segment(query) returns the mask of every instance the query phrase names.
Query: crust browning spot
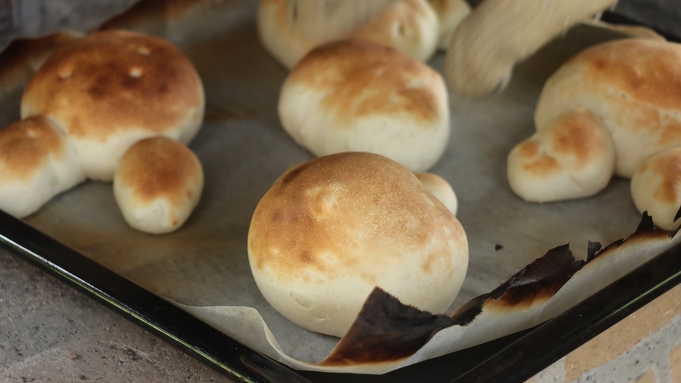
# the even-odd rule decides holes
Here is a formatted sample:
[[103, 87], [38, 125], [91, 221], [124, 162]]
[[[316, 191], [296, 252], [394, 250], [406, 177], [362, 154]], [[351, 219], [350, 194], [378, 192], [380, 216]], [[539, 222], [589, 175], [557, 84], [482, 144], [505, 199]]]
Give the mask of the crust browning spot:
[[361, 40], [347, 40], [326, 44], [314, 50], [303, 59], [291, 73], [291, 79], [324, 93], [322, 106], [330, 111], [341, 125], [348, 125], [352, 117], [363, 117], [386, 114], [401, 114], [429, 122], [438, 119], [437, 96], [434, 85], [438, 80], [438, 74], [424, 64], [402, 53], [387, 47]]
[[64, 139], [48, 123], [44, 116], [37, 116], [16, 122], [0, 131], [0, 161], [3, 165], [1, 174], [4, 179], [26, 179], [32, 177], [50, 155], [60, 158], [64, 152]]

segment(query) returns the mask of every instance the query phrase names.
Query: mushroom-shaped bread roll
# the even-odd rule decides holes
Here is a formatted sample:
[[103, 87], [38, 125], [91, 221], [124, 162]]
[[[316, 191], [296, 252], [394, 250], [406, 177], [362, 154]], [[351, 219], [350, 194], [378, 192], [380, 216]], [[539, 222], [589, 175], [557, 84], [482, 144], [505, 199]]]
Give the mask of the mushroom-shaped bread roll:
[[248, 235], [248, 252], [252, 273], [262, 294], [273, 307], [290, 320], [312, 331], [338, 336], [342, 336], [351, 325], [371, 291], [378, 286], [406, 304], [436, 313], [442, 313], [451, 305], [462, 284], [468, 265], [468, 248], [466, 235], [458, 220], [408, 169], [385, 157], [369, 153], [347, 152], [318, 158], [290, 169], [280, 177], [261, 199], [254, 212]]
[[61, 46], [48, 59], [26, 86], [21, 103], [21, 118], [41, 114], [49, 116], [52, 121], [67, 133], [80, 157], [87, 177], [96, 180], [110, 181], [121, 156], [134, 143], [149, 136], [164, 135], [185, 143], [192, 139], [201, 125], [204, 111], [204, 95], [201, 80], [189, 59], [176, 47], [166, 40], [123, 30], [111, 30], [94, 33]]
[[204, 177], [202, 167], [196, 155], [183, 144], [163, 136], [157, 136], [138, 141], [125, 152], [115, 173], [113, 183], [115, 199], [126, 221], [131, 227], [144, 232], [158, 234], [174, 231], [184, 223], [198, 202], [203, 189]]
[[36, 211], [57, 194], [68, 189], [85, 180], [85, 176], [75, 150], [63, 132], [51, 124], [49, 119], [42, 116], [35, 116], [14, 123], [0, 131], [0, 209], [17, 217], [25, 217]]
[[[316, 47], [333, 40], [352, 38], [361, 38], [394, 48], [422, 61], [428, 60], [437, 49], [438, 29], [438, 17], [426, 0], [405, 0], [393, 1], [366, 22], [357, 26], [352, 23], [332, 29], [333, 33], [328, 33], [329, 28], [320, 27], [318, 34], [300, 30], [298, 23], [309, 23], [309, 20], [299, 20], [308, 17], [319, 17], [315, 11], [320, 7], [315, 0], [298, 1], [294, 0], [261, 0], [257, 11], [257, 26], [260, 39], [267, 51], [286, 68], [291, 69], [310, 51]], [[355, 15], [338, 15], [338, 12], [354, 12], [353, 7], [359, 6], [359, 2], [349, 1], [335, 4], [342, 9], [330, 9], [330, 16], [345, 20]]]
[[374, 153], [389, 157], [415, 172], [425, 171], [437, 162], [445, 151], [450, 131], [448, 100], [445, 84], [441, 76], [428, 66], [396, 50], [363, 40], [342, 40], [321, 46], [309, 53], [291, 72], [282, 86], [278, 107], [280, 121], [287, 133], [298, 143], [318, 156], [347, 151], [361, 151]]

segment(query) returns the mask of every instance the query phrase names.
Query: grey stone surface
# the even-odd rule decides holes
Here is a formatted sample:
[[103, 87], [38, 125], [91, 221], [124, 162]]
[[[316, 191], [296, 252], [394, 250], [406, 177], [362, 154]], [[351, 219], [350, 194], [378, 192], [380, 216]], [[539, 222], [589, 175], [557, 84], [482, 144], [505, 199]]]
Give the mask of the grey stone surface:
[[231, 382], [231, 380], [100, 305], [91, 299], [26, 262], [0, 249], [0, 382], [72, 382], [85, 381], [108, 382]]

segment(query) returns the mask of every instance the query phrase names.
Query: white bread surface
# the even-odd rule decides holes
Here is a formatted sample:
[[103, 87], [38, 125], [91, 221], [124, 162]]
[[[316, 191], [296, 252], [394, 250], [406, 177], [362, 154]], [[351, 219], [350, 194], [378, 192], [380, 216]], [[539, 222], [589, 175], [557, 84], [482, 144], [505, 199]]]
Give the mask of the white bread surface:
[[54, 52], [29, 82], [22, 97], [21, 108], [22, 118], [40, 114], [46, 115], [68, 134], [78, 153], [88, 179], [110, 181], [121, 156], [134, 143], [149, 136], [164, 135], [187, 144], [195, 135], [202, 124], [205, 103], [202, 83], [190, 60], [176, 47], [166, 40], [123, 30], [110, 30], [91, 34], [62, 46]]
[[155, 136], [137, 142], [125, 152], [115, 173], [113, 185], [115, 199], [127, 223], [132, 227], [143, 232], [157, 234], [172, 232], [182, 226], [198, 203], [202, 192], [204, 181], [202, 166], [195, 154], [183, 144], [163, 136]]
[[340, 337], [348, 330], [371, 291], [378, 286], [404, 303], [435, 313], [442, 313], [451, 305], [462, 284], [468, 265], [468, 248], [466, 235], [460, 223], [448, 209], [427, 190], [411, 172], [390, 159], [370, 153], [348, 152], [321, 157], [294, 167], [281, 176], [261, 199], [254, 212], [248, 234], [248, 254], [253, 276], [263, 296], [276, 310], [294, 323], [313, 331]]
[[85, 176], [75, 150], [63, 132], [54, 126], [43, 116], [35, 116], [14, 123], [0, 131], [0, 209], [19, 218], [25, 217], [35, 212], [53, 197], [85, 180]]
[[[438, 21], [435, 12], [426, 0], [401, 0], [393, 2], [364, 25], [358, 28], [341, 31], [332, 36], [324, 35], [316, 36], [303, 33], [295, 25], [297, 15], [290, 14], [285, 0], [260, 0], [257, 13], [257, 25], [259, 37], [266, 50], [287, 69], [291, 69], [310, 51], [320, 45], [337, 39], [356, 38], [365, 39], [400, 50], [421, 61], [426, 61], [433, 55], [437, 47], [438, 31]], [[301, 11], [297, 13], [303, 15], [311, 13]]]
[[579, 22], [589, 18], [613, 5], [617, 0], [485, 0], [476, 6], [472, 13], [464, 19], [456, 29], [450, 40], [445, 60], [445, 72], [447, 81], [451, 89], [457, 94], [464, 97], [480, 97], [488, 95], [504, 86], [509, 80], [514, 64], [530, 56], [546, 43]]
[[439, 29], [438, 30], [438, 49], [445, 50], [448, 48], [450, 39], [454, 31], [465, 17], [467, 17], [471, 12], [471, 6], [464, 0], [429, 0], [429, 2], [435, 11], [438, 18]]
[[439, 200], [456, 216], [458, 208], [458, 199], [451, 185], [443, 178], [433, 173], [424, 172], [416, 174], [417, 179]]
[[586, 108], [599, 118], [610, 132], [616, 151], [616, 175], [629, 178], [646, 158], [667, 148], [681, 145], [681, 44], [642, 38], [628, 38], [596, 45], [581, 52], [561, 66], [547, 81], [540, 95], [535, 114], [535, 126], [541, 131], [559, 116], [580, 106]]
[[655, 225], [665, 230], [673, 231], [679, 228], [681, 222], [674, 219], [681, 206], [681, 148], [672, 148], [661, 152], [646, 160], [636, 171], [631, 179], [630, 189], [634, 203], [640, 212], [647, 211], [652, 218]]
[[425, 171], [437, 162], [445, 151], [450, 131], [450, 126], [447, 91], [442, 77], [428, 66], [394, 49], [362, 40], [343, 40], [322, 45], [311, 52], [290, 72], [282, 87], [278, 107], [280, 122], [287, 133], [299, 144], [318, 156], [347, 151], [366, 151], [387, 156], [415, 172]]
[[615, 149], [608, 131], [594, 114], [582, 108], [562, 115], [529, 138], [515, 146], [509, 154], [507, 162], [507, 175], [510, 186], [514, 193], [526, 201], [537, 202], [547, 202], [580, 198], [594, 195], [606, 187], [613, 174], [615, 163]]

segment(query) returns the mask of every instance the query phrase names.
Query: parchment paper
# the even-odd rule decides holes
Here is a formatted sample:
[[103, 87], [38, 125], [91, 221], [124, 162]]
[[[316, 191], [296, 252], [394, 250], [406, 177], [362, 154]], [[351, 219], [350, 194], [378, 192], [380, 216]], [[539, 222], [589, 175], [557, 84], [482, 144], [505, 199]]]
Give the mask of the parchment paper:
[[[294, 143], [281, 128], [276, 111], [279, 90], [287, 71], [265, 52], [258, 39], [255, 26], [256, 2], [243, 1], [233, 14], [228, 25], [215, 37], [182, 45], [203, 79], [207, 98], [206, 121], [190, 147], [203, 163], [206, 182], [200, 203], [184, 226], [175, 233], [157, 236], [136, 232], [126, 225], [115, 203], [111, 183], [87, 182], [56, 197], [25, 221], [152, 292], [186, 306], [237, 307], [228, 313], [238, 320], [245, 318], [254, 334], [239, 339], [257, 350], [278, 345], [285, 356], [277, 358], [299, 368], [321, 361], [334, 347], [339, 339], [313, 333], [296, 326], [274, 311], [259, 293], [250, 273], [246, 251], [246, 238], [251, 215], [260, 198], [279, 175], [291, 166], [314, 158], [311, 154]], [[568, 243], [578, 257], [585, 257], [588, 240], [607, 244], [632, 233], [641, 218], [629, 195], [629, 180], [615, 178], [599, 195], [581, 200], [547, 204], [525, 203], [512, 193], [506, 180], [506, 156], [514, 145], [532, 134], [534, 107], [543, 82], [564, 60], [590, 44], [624, 36], [620, 33], [591, 26], [576, 27], [518, 67], [508, 88], [501, 93], [483, 100], [462, 100], [450, 95], [452, 134], [445, 156], [430, 170], [451, 182], [459, 198], [458, 217], [466, 231], [470, 246], [470, 265], [462, 290], [448, 312], [452, 312], [473, 297], [490, 291], [550, 248]], [[20, 90], [5, 96], [0, 105], [0, 124], [5, 126], [18, 119]], [[215, 317], [216, 310], [208, 308], [205, 321], [229, 329], [229, 319]], [[440, 52], [428, 64], [442, 73], [444, 55]], [[264, 332], [256, 317], [261, 317], [271, 333]], [[433, 357], [433, 352], [420, 353], [416, 358]]]

